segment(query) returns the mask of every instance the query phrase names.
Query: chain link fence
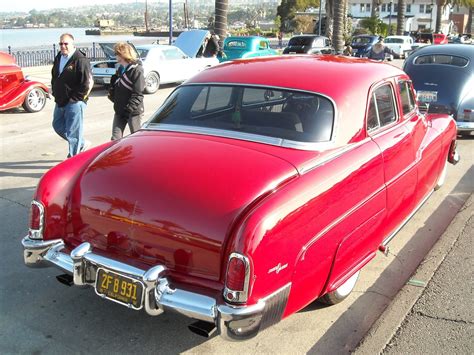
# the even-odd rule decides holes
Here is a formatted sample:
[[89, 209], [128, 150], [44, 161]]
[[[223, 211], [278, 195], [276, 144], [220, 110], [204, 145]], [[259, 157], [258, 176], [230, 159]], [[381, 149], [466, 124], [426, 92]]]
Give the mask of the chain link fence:
[[[59, 50], [59, 46], [53, 44], [51, 49], [33, 50], [22, 50], [16, 51], [11, 48], [11, 46], [8, 46], [8, 53], [13, 56], [16, 60], [17, 64], [21, 67], [32, 67], [39, 66], [52, 65], [55, 57]], [[106, 57], [101, 47], [93, 42], [91, 47], [78, 47], [91, 61], [102, 60], [106, 58]]]

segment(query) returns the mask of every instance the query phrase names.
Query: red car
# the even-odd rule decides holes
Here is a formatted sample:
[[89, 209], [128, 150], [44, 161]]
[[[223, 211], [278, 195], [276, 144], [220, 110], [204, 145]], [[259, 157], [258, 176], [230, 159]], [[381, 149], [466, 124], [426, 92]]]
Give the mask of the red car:
[[35, 81], [31, 81], [27, 78], [25, 78], [21, 69], [16, 63], [14, 58], [10, 55], [0, 51], [0, 111], [3, 111], [21, 106], [28, 112], [38, 112], [42, 110], [46, 104], [46, 100], [49, 96], [48, 88], [42, 83]]
[[440, 33], [434, 33], [433, 36], [433, 44], [446, 44], [448, 43], [448, 39], [447, 35]]
[[348, 57], [295, 55], [238, 60], [207, 69], [174, 90], [141, 131], [115, 142], [109, 142], [71, 158], [53, 168], [42, 177], [32, 202], [29, 234], [22, 241], [25, 265], [35, 267], [52, 265], [67, 272], [57, 278], [66, 285], [91, 286], [99, 296], [136, 310], [144, 309], [150, 316], [173, 310], [198, 321], [189, 327], [200, 335], [209, 335], [215, 330], [226, 339], [244, 340], [319, 299], [331, 304], [340, 302], [351, 292], [361, 270], [380, 250], [384, 250], [399, 229], [445, 179], [447, 162], [457, 163], [455, 121], [447, 114], [420, 115], [410, 79], [402, 70], [386, 64]]

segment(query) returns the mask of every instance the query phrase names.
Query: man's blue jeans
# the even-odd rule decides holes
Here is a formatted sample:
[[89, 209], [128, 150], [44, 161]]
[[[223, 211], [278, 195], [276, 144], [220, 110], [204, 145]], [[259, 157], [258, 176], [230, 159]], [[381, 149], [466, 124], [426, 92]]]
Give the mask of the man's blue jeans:
[[52, 124], [55, 131], [59, 136], [68, 141], [69, 145], [69, 156], [73, 156], [79, 153], [84, 143], [83, 138], [83, 114], [86, 104], [81, 101], [70, 103], [63, 107], [60, 107], [56, 104], [54, 111]]

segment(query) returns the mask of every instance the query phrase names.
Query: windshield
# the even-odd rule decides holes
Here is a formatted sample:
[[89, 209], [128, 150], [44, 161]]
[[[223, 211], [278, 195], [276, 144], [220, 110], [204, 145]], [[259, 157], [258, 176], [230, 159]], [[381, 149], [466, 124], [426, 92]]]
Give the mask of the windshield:
[[147, 128], [152, 128], [157, 125], [165, 124], [180, 125], [187, 127], [196, 127], [241, 132], [301, 142], [322, 142], [331, 140], [334, 117], [334, 110], [332, 102], [328, 99], [319, 95], [310, 93], [269, 88], [219, 85], [190, 85], [177, 88], [168, 98], [148, 123]]
[[403, 43], [404, 41], [403, 39], [397, 38], [386, 38], [384, 42], [387, 43]]
[[293, 37], [295, 38], [291, 38], [288, 44], [288, 46], [307, 46], [312, 44], [313, 40], [313, 38], [311, 37]]

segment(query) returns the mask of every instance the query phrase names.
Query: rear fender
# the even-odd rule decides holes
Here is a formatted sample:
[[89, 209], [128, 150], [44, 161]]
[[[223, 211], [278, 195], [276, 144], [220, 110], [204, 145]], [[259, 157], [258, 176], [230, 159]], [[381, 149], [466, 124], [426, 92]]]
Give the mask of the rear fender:
[[97, 146], [64, 161], [51, 169], [41, 178], [34, 196], [34, 200], [42, 203], [45, 211], [44, 229], [43, 236], [44, 240], [49, 240], [59, 238], [63, 238], [67, 232], [67, 227], [70, 217], [68, 213], [68, 207], [71, 202], [70, 196], [74, 185], [83, 172], [98, 155], [116, 142], [107, 142], [107, 143]]

